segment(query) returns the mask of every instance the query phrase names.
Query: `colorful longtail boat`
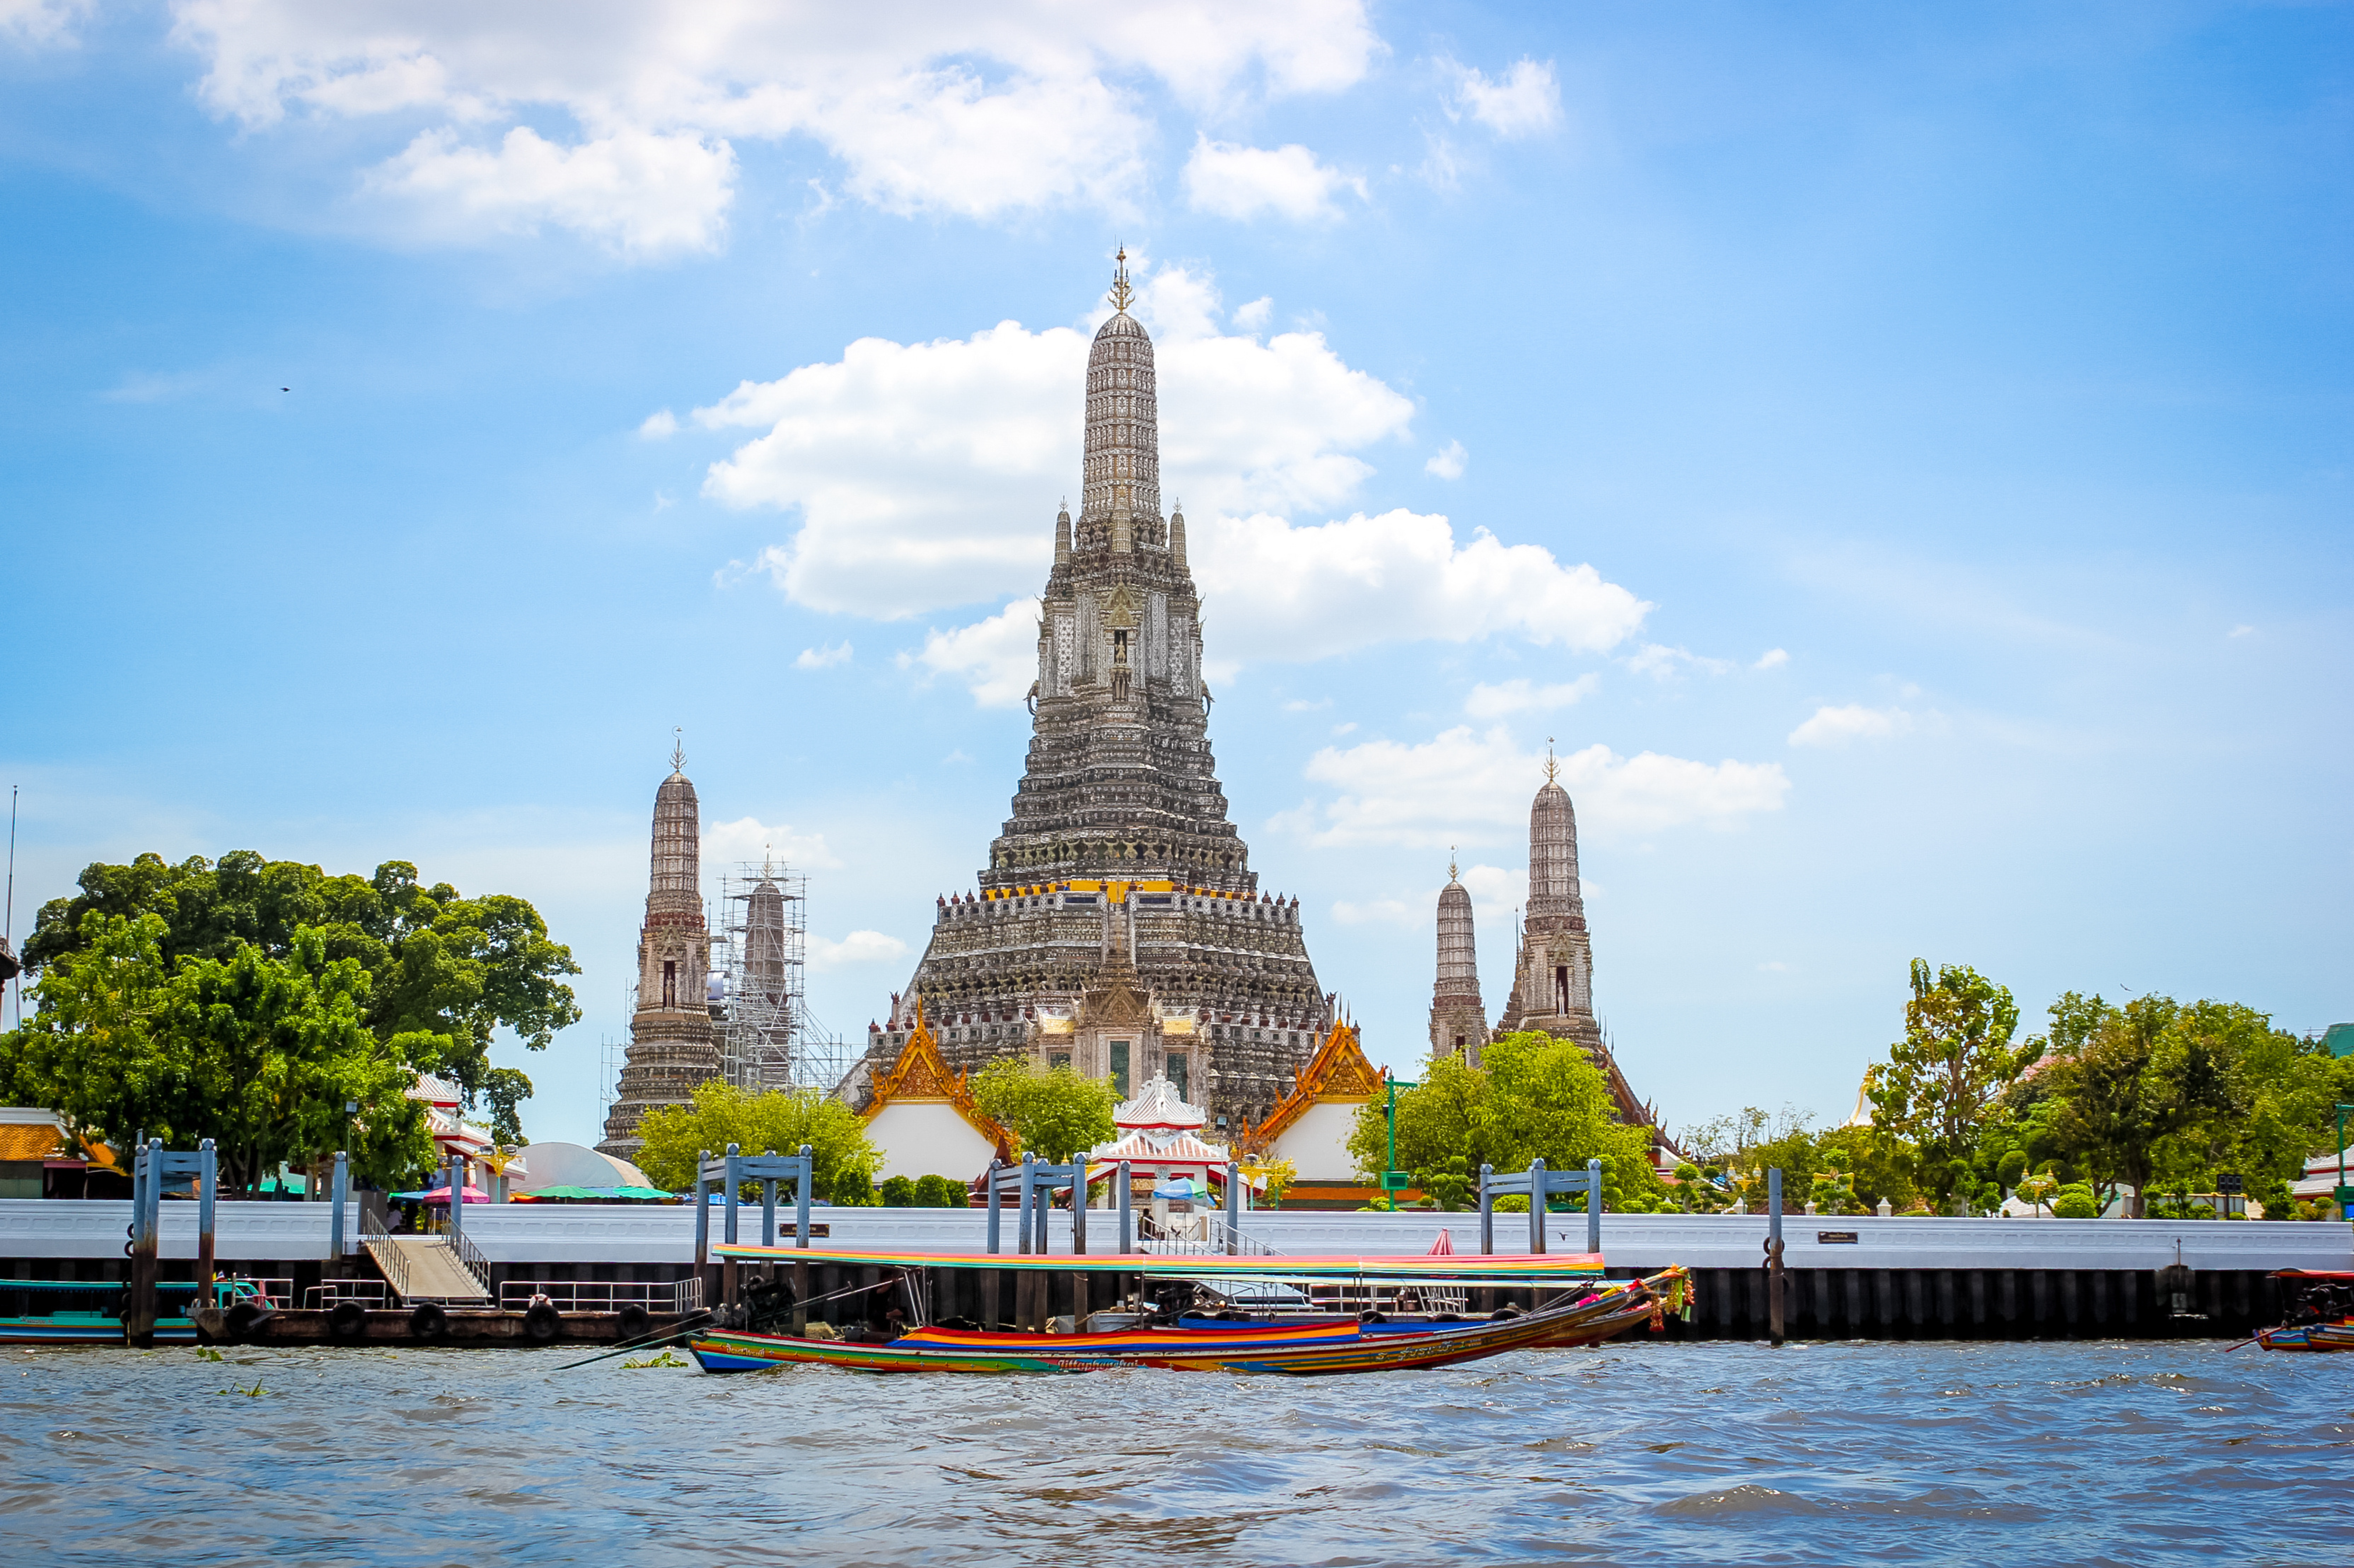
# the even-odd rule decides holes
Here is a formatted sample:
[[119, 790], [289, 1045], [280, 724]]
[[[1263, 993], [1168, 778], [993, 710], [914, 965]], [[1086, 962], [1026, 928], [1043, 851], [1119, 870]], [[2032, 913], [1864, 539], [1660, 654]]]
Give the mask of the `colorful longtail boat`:
[[1317, 1375], [1449, 1365], [1516, 1350], [1595, 1343], [1690, 1307], [1690, 1275], [1679, 1267], [1645, 1279], [1613, 1283], [1601, 1279], [1598, 1259], [1584, 1255], [1437, 1257], [1170, 1257], [1141, 1255], [1081, 1255], [807, 1252], [738, 1245], [720, 1249], [740, 1262], [815, 1261], [896, 1269], [1009, 1266], [1025, 1272], [1116, 1274], [1230, 1287], [1288, 1281], [1360, 1283], [1375, 1280], [1415, 1288], [1558, 1287], [1565, 1298], [1538, 1311], [1463, 1319], [1453, 1312], [1400, 1320], [1373, 1313], [1229, 1320], [1190, 1317], [1172, 1325], [1046, 1334], [941, 1326], [920, 1327], [877, 1344], [780, 1332], [773, 1321], [695, 1334], [688, 1348], [708, 1372], [751, 1371], [804, 1363], [872, 1372], [1076, 1372], [1126, 1365], [1191, 1371]]
[[2275, 1272], [2285, 1319], [2283, 1325], [2257, 1332], [2253, 1341], [2266, 1351], [2354, 1351], [2354, 1272], [2288, 1269]]

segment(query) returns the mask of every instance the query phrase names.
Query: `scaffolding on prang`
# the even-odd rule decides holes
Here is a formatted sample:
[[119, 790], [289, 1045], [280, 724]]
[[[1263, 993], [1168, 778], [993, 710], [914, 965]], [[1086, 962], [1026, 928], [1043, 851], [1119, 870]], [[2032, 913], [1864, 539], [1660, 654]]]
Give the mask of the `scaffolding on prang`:
[[826, 1033], [808, 1012], [804, 978], [807, 943], [807, 876], [772, 860], [737, 863], [721, 870], [713, 960], [713, 1007], [723, 1075], [730, 1084], [750, 1091], [805, 1088], [830, 1094], [850, 1066], [844, 1044]]

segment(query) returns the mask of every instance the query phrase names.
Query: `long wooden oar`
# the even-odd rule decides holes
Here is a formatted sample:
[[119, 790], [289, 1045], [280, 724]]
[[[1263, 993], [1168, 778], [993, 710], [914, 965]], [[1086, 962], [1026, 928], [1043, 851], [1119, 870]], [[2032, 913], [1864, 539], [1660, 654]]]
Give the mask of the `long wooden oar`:
[[[698, 1321], [687, 1329], [670, 1330], [657, 1337], [643, 1338], [622, 1344], [611, 1351], [557, 1368], [551, 1371], [567, 1370], [636, 1351], [673, 1344], [704, 1331], [704, 1326]], [[698, 1310], [697, 1319], [711, 1317], [710, 1309]]]

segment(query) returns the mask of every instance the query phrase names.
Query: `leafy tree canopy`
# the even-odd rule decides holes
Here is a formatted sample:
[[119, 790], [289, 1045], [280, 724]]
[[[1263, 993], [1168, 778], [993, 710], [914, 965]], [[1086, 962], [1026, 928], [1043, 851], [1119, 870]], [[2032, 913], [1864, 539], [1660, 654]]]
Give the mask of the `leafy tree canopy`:
[[[1485, 1048], [1480, 1067], [1452, 1055], [1432, 1062], [1421, 1085], [1396, 1097], [1396, 1147], [1399, 1168], [1445, 1178], [1459, 1156], [1470, 1179], [1469, 1200], [1477, 1202], [1476, 1172], [1483, 1162], [1500, 1171], [1522, 1171], [1538, 1157], [1557, 1170], [1576, 1168], [1597, 1157], [1605, 1163], [1606, 1204], [1619, 1209], [1650, 1209], [1661, 1202], [1660, 1186], [1649, 1163], [1649, 1133], [1619, 1123], [1606, 1080], [1576, 1044], [1535, 1031], [1503, 1036]], [[1388, 1156], [1387, 1101], [1372, 1101], [1360, 1111], [1347, 1147], [1362, 1170], [1378, 1172]]]
[[1057, 1164], [1115, 1137], [1118, 1097], [1109, 1084], [1082, 1077], [1065, 1065], [1044, 1069], [1023, 1056], [1008, 1056], [993, 1061], [973, 1075], [969, 1086], [979, 1109], [1008, 1128], [1017, 1140], [1016, 1156], [1026, 1150]]
[[696, 1086], [691, 1105], [659, 1107], [645, 1113], [638, 1128], [643, 1143], [637, 1162], [655, 1184], [676, 1192], [691, 1189], [701, 1154], [721, 1155], [731, 1142], [744, 1153], [791, 1155], [807, 1143], [813, 1156], [813, 1196], [832, 1202], [868, 1202], [873, 1196], [872, 1173], [882, 1157], [867, 1137], [864, 1121], [847, 1106], [813, 1089], [752, 1092], [713, 1078]]
[[1933, 971], [1926, 960], [1915, 959], [1911, 965], [1912, 997], [1905, 1005], [1905, 1036], [1890, 1047], [1888, 1060], [1869, 1069], [1864, 1087], [1874, 1107], [1873, 1124], [1884, 1133], [1908, 1140], [1920, 1151], [1920, 1181], [1942, 1203], [1966, 1181], [1981, 1137], [2004, 1114], [1999, 1103], [2003, 1094], [2042, 1053], [2047, 1043], [2041, 1035], [2013, 1044], [2020, 1012], [2010, 992], [1965, 966], [1943, 966]]
[[369, 980], [360, 1001], [361, 1022], [379, 1041], [395, 1044], [412, 1068], [441, 1076], [488, 1110], [493, 1136], [504, 1144], [521, 1142], [517, 1106], [532, 1090], [525, 1074], [489, 1064], [492, 1033], [504, 1024], [534, 1051], [581, 1016], [573, 991], [561, 978], [580, 972], [567, 948], [550, 940], [543, 919], [528, 901], [501, 894], [468, 898], [446, 883], [423, 886], [412, 863], [387, 861], [370, 877], [326, 874], [320, 867], [239, 850], [211, 862], [196, 856], [173, 864], [150, 853], [125, 865], [93, 863], [79, 878], [80, 894], [44, 905], [26, 945], [27, 968], [45, 973], [69, 965], [109, 927], [90, 925], [89, 916], [162, 921], [154, 947], [167, 972], [185, 960], [227, 962], [246, 947], [276, 962], [292, 958], [302, 932], [314, 933], [326, 959], [353, 961]]
[[299, 927], [281, 958], [242, 941], [227, 945], [222, 957], [164, 957], [167, 923], [158, 914], [112, 915], [87, 911], [71, 954], [53, 953], [34, 990], [39, 1011], [0, 1042], [0, 1094], [57, 1110], [77, 1135], [124, 1145], [143, 1132], [180, 1149], [215, 1139], [229, 1190], [246, 1189], [281, 1162], [346, 1147], [360, 1180], [388, 1183], [432, 1161], [422, 1105], [406, 1095], [413, 1075], [398, 1040], [385, 1041], [366, 1026], [372, 980], [355, 959], [331, 956], [323, 932]]

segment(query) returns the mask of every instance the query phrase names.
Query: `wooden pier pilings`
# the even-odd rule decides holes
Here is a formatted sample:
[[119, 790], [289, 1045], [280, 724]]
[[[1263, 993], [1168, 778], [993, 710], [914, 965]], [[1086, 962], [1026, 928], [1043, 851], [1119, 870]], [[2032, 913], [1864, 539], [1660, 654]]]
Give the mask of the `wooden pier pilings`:
[[[2187, 1271], [2183, 1311], [2174, 1309], [2171, 1270], [2000, 1268], [1795, 1268], [1786, 1271], [1786, 1338], [1797, 1340], [2035, 1340], [2206, 1337], [2239, 1338], [2280, 1321], [2277, 1285], [2267, 1271]], [[1670, 1320], [1668, 1333], [1679, 1339], [1762, 1340], [1768, 1337], [1768, 1282], [1765, 1269], [1702, 1268], [1694, 1270], [1696, 1306], [1690, 1322]], [[1632, 1270], [1611, 1269], [1612, 1277], [1628, 1277]]]

